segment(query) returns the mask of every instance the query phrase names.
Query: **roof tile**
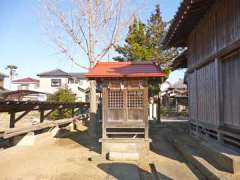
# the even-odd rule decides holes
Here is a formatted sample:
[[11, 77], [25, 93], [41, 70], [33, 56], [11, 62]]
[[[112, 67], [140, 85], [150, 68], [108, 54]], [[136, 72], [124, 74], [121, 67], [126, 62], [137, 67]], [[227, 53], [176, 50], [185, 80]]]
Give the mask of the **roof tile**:
[[39, 83], [39, 80], [28, 77], [26, 78], [25, 78], [14, 80], [12, 82], [13, 84], [24, 83]]
[[36, 75], [41, 77], [42, 76], [48, 76], [53, 77], [51, 76], [65, 77], [69, 76], [69, 74], [65, 72], [60, 69], [56, 69], [49, 71], [38, 74]]
[[161, 77], [165, 76], [165, 74], [160, 72], [160, 68], [155, 64], [152, 62], [97, 62], [97, 64], [87, 73], [84, 75], [88, 78], [92, 78], [109, 77]]

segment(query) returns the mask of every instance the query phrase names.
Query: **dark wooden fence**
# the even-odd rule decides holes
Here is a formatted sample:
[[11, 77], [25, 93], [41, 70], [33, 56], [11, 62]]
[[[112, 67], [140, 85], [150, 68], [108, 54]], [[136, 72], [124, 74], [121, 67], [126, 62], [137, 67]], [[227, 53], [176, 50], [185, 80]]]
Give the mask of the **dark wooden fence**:
[[[37, 102], [31, 101], [0, 101], [0, 113], [6, 112], [10, 114], [9, 125], [9, 129], [5, 130], [4, 132], [0, 132], [0, 139], [10, 139], [10, 140], [16, 136], [27, 134], [29, 132], [36, 132], [40, 131], [44, 129], [51, 128], [58, 126], [58, 127], [65, 126], [73, 122], [74, 122], [75, 118], [76, 112], [81, 113], [85, 112], [87, 111], [89, 107], [89, 103], [76, 102], [72, 103], [58, 102], [43, 102], [35, 101]], [[39, 116], [40, 121], [36, 124], [32, 124], [31, 126], [27, 127], [19, 128], [15, 128], [15, 123], [19, 121], [24, 117], [31, 111], [39, 111], [40, 117]], [[72, 118], [67, 119], [63, 119], [54, 121], [50, 121], [44, 122], [44, 119], [52, 113], [53, 111], [57, 110], [61, 111], [67, 109], [71, 110], [72, 114], [71, 113]], [[20, 113], [20, 115], [16, 116], [16, 115]]]
[[[80, 109], [86, 109], [89, 107], [89, 103], [76, 102], [72, 103], [58, 102], [53, 102], [25, 101], [0, 101], [0, 112], [6, 112], [10, 114], [9, 128], [13, 128], [15, 127], [15, 123], [22, 119], [25, 116], [30, 112], [33, 111], [39, 111], [40, 113], [40, 123], [42, 123], [46, 117], [50, 115], [53, 111], [57, 110], [61, 111], [65, 109], [69, 109], [72, 110], [72, 117], [74, 116], [75, 112], [79, 110]], [[18, 113], [21, 112], [23, 113], [16, 117], [16, 113]]]

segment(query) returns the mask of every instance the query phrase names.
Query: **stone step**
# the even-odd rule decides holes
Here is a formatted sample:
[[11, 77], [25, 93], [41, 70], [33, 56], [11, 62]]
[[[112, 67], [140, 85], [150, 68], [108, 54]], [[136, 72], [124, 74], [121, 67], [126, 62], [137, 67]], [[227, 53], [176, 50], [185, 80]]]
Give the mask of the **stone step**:
[[139, 154], [140, 153], [135, 153], [119, 152], [109, 152], [108, 159], [111, 161], [138, 161], [140, 159]]
[[230, 180], [239, 179], [240, 177], [239, 175], [230, 173], [223, 170], [221, 166], [213, 160], [211, 159], [209, 155], [206, 155], [202, 148], [200, 144], [198, 146], [192, 145], [195, 144], [191, 142], [191, 140], [184, 138], [180, 139], [182, 138], [179, 136], [169, 136], [168, 139], [173, 145], [183, 156], [186, 160], [194, 166], [208, 179], [214, 180], [217, 179], [223, 179]]
[[208, 141], [202, 141], [196, 138], [187, 136], [182, 136], [182, 138], [181, 140], [188, 143], [188, 145], [192, 146], [194, 148], [198, 148], [202, 151], [200, 151], [204, 157], [206, 157], [216, 166], [220, 168], [224, 171], [226, 171], [235, 174], [239, 174], [240, 170], [240, 151], [236, 149], [234, 149], [230, 147], [226, 147], [226, 145], [224, 145], [224, 146], [216, 142], [212, 141], [206, 142]]

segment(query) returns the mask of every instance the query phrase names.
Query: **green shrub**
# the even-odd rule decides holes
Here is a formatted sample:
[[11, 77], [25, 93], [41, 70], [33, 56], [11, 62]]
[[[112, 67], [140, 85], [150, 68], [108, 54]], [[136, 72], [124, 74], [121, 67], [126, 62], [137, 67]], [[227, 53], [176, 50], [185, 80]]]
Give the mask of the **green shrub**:
[[165, 106], [161, 106], [160, 108], [160, 112], [162, 117], [188, 117], [188, 111], [177, 112], [175, 107]]
[[[75, 96], [70, 89], [65, 88], [61, 88], [63, 89], [60, 89], [56, 92], [53, 94], [48, 96], [48, 102], [75, 102], [76, 98]], [[54, 120], [66, 118], [70, 118], [71, 116], [71, 110], [67, 109], [62, 109], [64, 110], [55, 110], [52, 114], [51, 112], [50, 118]]]

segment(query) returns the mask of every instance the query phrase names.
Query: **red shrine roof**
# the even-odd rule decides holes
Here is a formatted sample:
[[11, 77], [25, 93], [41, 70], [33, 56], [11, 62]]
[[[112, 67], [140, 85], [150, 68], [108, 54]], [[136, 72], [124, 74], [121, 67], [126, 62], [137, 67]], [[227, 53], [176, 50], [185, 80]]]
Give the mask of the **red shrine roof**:
[[105, 78], [118, 77], [163, 77], [166, 75], [165, 74], [161, 72], [159, 66], [152, 62], [100, 62], [98, 61], [94, 67], [87, 73], [84, 75], [88, 78], [96, 78], [107, 77]]
[[13, 79], [12, 83], [16, 84], [20, 83], [18, 84], [22, 83], [33, 84], [38, 84], [39, 82], [39, 80], [28, 77], [26, 78], [14, 80]]

